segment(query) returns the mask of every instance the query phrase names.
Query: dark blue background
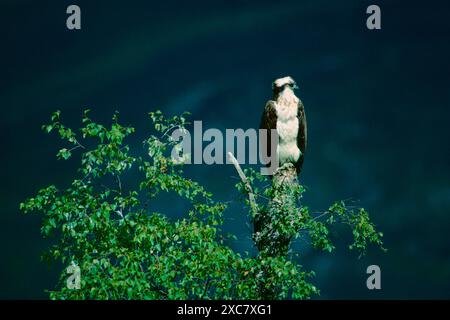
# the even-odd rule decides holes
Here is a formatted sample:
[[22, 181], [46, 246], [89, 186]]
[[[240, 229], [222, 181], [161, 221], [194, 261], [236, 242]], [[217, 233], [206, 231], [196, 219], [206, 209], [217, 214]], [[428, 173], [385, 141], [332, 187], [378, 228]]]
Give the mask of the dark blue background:
[[[230, 128], [249, 128], [257, 126], [262, 108], [271, 95], [271, 80], [289, 74], [298, 81], [308, 117], [309, 147], [304, 166], [303, 182], [309, 189], [304, 198], [313, 211], [324, 210], [333, 200], [352, 198], [369, 210], [375, 222], [384, 233], [389, 252], [384, 254], [375, 249], [362, 259], [345, 249], [348, 239], [341, 230], [336, 236], [338, 248], [334, 254], [315, 253], [300, 243], [294, 246], [301, 254], [303, 267], [317, 271], [315, 282], [322, 290], [321, 298], [450, 298], [450, 165], [449, 130], [450, 74], [449, 5], [442, 1], [375, 1], [382, 9], [382, 30], [370, 31], [365, 27], [367, 1], [179, 1], [49, 1], [2, 0], [0, 7], [1, 70], [0, 85], [1, 206], [0, 221], [0, 298], [47, 298], [44, 288], [53, 289], [58, 270], [39, 262], [39, 256], [49, 242], [41, 239], [39, 231], [40, 217], [20, 214], [17, 204], [52, 182], [63, 187], [73, 178], [77, 160], [58, 162], [53, 155], [61, 145], [55, 136], [45, 136], [40, 127], [54, 110], [61, 109], [66, 123], [78, 127], [82, 109], [91, 108], [94, 119], [105, 122], [118, 109], [123, 122], [135, 126], [139, 132], [131, 144], [138, 146], [148, 130], [147, 112], [159, 108], [172, 115], [191, 110], [194, 120], [203, 120], [205, 127]], [[187, 173], [204, 183], [220, 200], [228, 201], [236, 198], [234, 170], [231, 166], [190, 166]], [[232, 246], [239, 251], [252, 249], [243, 206], [233, 201], [226, 215], [226, 230], [237, 233], [239, 239]], [[82, 31], [70, 31], [65, 28], [66, 7], [74, 2], [82, 8]], [[382, 291], [367, 291], [365, 269], [369, 264], [378, 264], [382, 271]], [[182, 204], [167, 202], [161, 206], [168, 215], [182, 216]]]

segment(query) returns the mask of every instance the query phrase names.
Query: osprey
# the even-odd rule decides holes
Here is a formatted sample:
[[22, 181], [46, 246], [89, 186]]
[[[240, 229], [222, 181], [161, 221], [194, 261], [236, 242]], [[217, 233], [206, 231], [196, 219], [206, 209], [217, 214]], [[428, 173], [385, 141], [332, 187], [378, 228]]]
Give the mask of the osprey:
[[307, 127], [304, 107], [300, 99], [294, 94], [294, 90], [298, 88], [294, 80], [290, 76], [274, 80], [272, 88], [273, 92], [273, 99], [268, 101], [265, 106], [261, 121], [260, 128], [267, 130], [267, 144], [263, 148], [267, 156], [273, 161], [271, 153], [271, 129], [276, 129], [278, 136], [278, 144], [276, 150], [280, 166], [286, 163], [291, 163], [295, 166], [297, 175], [300, 173], [304, 159], [304, 155], [307, 143]]

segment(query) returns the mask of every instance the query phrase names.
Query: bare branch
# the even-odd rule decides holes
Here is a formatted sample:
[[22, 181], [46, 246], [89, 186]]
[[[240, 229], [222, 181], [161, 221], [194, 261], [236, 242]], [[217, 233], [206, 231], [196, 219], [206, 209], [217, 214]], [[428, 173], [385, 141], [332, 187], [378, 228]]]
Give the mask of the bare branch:
[[254, 217], [258, 212], [257, 206], [253, 190], [250, 183], [241, 168], [237, 160], [230, 151], [227, 153], [229, 161], [233, 164], [238, 173], [239, 176], [246, 187], [248, 194], [251, 210]]

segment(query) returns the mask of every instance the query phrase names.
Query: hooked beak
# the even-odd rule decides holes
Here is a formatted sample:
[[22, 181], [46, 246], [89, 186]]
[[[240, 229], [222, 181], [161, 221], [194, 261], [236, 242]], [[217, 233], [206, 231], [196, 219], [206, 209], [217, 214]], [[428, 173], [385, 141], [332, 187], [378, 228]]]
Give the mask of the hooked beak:
[[294, 83], [292, 87], [294, 90], [297, 89], [299, 89], [298, 85], [295, 83]]

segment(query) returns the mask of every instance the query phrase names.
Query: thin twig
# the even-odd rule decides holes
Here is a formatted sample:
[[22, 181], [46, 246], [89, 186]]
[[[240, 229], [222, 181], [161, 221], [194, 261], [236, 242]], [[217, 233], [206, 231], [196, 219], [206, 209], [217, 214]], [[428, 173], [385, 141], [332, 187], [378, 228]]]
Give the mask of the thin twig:
[[[119, 190], [119, 194], [121, 198], [122, 196], [122, 185], [121, 180], [118, 174], [116, 174], [114, 175], [118, 184]], [[123, 204], [122, 204], [119, 209], [119, 210], [116, 211], [121, 217], [123, 220], [124, 216], [123, 212], [125, 208]]]

